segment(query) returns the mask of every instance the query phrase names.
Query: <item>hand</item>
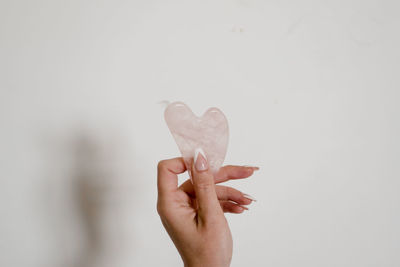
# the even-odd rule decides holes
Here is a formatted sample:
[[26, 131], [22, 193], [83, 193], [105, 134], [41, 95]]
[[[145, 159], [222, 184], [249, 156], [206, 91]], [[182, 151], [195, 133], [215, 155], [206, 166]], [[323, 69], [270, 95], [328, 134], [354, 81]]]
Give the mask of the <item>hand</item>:
[[196, 154], [191, 170], [193, 184], [189, 179], [178, 187], [178, 179], [177, 175], [186, 171], [186, 167], [182, 158], [177, 158], [160, 161], [158, 165], [158, 198], [157, 209], [163, 224], [179, 252], [185, 265], [189, 267], [201, 266], [214, 267], [220, 267], [229, 266], [232, 258], [232, 238], [228, 224], [223, 212], [240, 213], [247, 209], [244, 205], [250, 204], [254, 199], [233, 188], [213, 184], [224, 182], [233, 179], [248, 178], [258, 167], [232, 166], [222, 167], [214, 177], [208, 169], [207, 159], [201, 152]]

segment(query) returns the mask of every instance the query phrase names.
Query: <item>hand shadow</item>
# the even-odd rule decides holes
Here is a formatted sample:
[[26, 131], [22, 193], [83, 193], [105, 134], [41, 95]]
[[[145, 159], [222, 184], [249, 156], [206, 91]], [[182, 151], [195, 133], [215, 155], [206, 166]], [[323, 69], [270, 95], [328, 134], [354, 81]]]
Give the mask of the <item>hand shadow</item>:
[[[128, 265], [129, 259], [134, 252], [135, 241], [133, 228], [135, 215], [134, 204], [135, 191], [134, 168], [128, 146], [124, 140], [111, 135], [103, 135], [92, 132], [80, 132], [65, 140], [56, 139], [57, 145], [51, 144], [50, 149], [54, 155], [65, 153], [63, 158], [70, 163], [61, 176], [46, 183], [46, 191], [44, 195], [46, 209], [45, 214], [55, 245], [61, 250], [55, 249], [59, 255], [57, 262], [58, 266], [97, 267], [120, 266]], [[51, 162], [60, 158], [56, 156], [50, 158]], [[46, 164], [51, 165], [50, 161]], [[50, 174], [49, 179], [53, 178]]]

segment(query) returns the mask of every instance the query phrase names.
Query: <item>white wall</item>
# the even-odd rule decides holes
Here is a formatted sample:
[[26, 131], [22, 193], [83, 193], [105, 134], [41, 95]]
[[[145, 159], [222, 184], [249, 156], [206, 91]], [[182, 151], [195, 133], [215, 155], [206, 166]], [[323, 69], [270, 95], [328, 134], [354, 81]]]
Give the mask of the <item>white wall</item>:
[[180, 258], [164, 230], [155, 211], [156, 195], [156, 163], [161, 159], [178, 156], [178, 150], [163, 120], [163, 107], [156, 103], [163, 100], [186, 102], [198, 114], [215, 105], [224, 111], [230, 123], [231, 135], [226, 164], [258, 164], [262, 169], [249, 180], [230, 183], [259, 199], [245, 215], [228, 215], [234, 238], [234, 255], [232, 266], [316, 267], [323, 266], [400, 266], [400, 166], [400, 110], [399, 106], [400, 31], [399, 2], [394, 0], [300, 1], [225, 0], [219, 1], [42, 1], [1, 0], [0, 8], [0, 266], [181, 266]]

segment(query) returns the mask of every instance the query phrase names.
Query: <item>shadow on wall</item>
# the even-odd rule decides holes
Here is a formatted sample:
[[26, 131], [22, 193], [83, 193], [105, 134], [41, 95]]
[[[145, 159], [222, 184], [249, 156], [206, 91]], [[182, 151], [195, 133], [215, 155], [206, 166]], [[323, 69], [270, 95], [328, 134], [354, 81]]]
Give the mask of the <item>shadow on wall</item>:
[[[50, 243], [55, 245], [51, 252], [53, 258], [50, 265], [65, 266], [89, 267], [128, 266], [134, 256], [135, 246], [134, 230], [135, 218], [135, 192], [134, 167], [132, 163], [132, 149], [124, 143], [124, 139], [113, 135], [95, 133], [86, 131], [75, 134], [66, 141], [51, 147], [52, 155], [48, 164], [54, 163], [57, 167], [51, 171], [55, 175], [50, 175], [46, 185], [45, 210], [50, 236]], [[64, 153], [62, 158], [56, 155], [60, 153]], [[58, 159], [65, 162], [61, 164], [57, 163]]]

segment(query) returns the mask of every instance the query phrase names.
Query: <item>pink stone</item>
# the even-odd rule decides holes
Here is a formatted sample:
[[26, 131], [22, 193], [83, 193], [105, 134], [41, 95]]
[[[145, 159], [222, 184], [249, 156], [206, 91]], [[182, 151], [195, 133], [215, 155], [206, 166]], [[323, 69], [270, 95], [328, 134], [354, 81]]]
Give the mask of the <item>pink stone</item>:
[[222, 164], [226, 155], [229, 136], [228, 122], [224, 114], [217, 107], [209, 108], [201, 117], [197, 117], [186, 104], [179, 102], [173, 102], [167, 106], [164, 114], [166, 122], [176, 142], [184, 160], [188, 170], [190, 170], [190, 165], [196, 149], [201, 148], [204, 152], [208, 161], [209, 167], [214, 174], [218, 171]]

